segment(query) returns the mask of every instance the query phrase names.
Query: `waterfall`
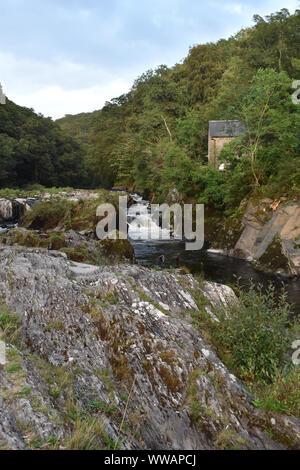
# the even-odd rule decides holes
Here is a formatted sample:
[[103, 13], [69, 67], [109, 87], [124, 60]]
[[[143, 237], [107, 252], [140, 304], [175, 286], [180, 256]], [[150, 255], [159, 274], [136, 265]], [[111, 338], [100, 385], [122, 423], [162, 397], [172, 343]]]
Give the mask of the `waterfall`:
[[133, 240], [149, 240], [170, 239], [170, 230], [165, 229], [161, 229], [153, 219], [153, 214], [151, 214], [149, 206], [149, 202], [144, 200], [135, 193], [132, 197], [135, 203], [129, 208], [128, 213], [128, 233], [129, 237]]
[[28, 206], [27, 205], [26, 199], [17, 199], [13, 201], [13, 218], [14, 220], [18, 220], [25, 214], [25, 210], [26, 212]]
[[0, 218], [4, 220], [9, 220], [13, 218], [13, 205], [12, 201], [4, 199], [0, 199]]
[[[7, 228], [9, 223], [15, 223], [24, 215], [27, 210], [30, 210], [31, 207], [29, 203], [30, 202], [25, 199], [18, 198], [13, 200], [5, 199], [0, 199], [0, 221], [4, 226], [0, 232], [1, 233]], [[1, 230], [1, 225], [0, 228]]]

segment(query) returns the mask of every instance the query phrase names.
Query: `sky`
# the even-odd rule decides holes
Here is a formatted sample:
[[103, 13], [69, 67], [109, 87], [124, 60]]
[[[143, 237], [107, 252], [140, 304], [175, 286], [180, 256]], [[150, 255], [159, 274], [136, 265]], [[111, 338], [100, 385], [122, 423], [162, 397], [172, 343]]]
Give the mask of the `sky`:
[[300, 0], [246, 0], [242, 2], [235, 0], [103, 0], [0, 0], [0, 81], [8, 98], [20, 105], [32, 108], [37, 112], [56, 119], [65, 115], [100, 110], [106, 101], [129, 91], [135, 79], [147, 70], [163, 63], [171, 67], [186, 57], [191, 46], [230, 37], [242, 28], [253, 25], [252, 17], [256, 13], [263, 16], [287, 7], [292, 14], [299, 6]]

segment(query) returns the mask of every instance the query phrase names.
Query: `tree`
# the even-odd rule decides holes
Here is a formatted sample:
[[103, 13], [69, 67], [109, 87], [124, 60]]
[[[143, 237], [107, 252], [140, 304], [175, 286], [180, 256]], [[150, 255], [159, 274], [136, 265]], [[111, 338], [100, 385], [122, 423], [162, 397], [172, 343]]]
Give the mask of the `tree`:
[[290, 94], [291, 81], [285, 72], [277, 72], [273, 69], [260, 69], [253, 79], [248, 93], [241, 104], [235, 108], [236, 117], [245, 124], [245, 132], [220, 154], [222, 159], [234, 165], [241, 160], [248, 161], [252, 177], [253, 190], [257, 190], [261, 183], [266, 183], [267, 178], [276, 172], [282, 160], [288, 160], [297, 157], [299, 142], [297, 138], [299, 131], [299, 110], [297, 106], [293, 105]]

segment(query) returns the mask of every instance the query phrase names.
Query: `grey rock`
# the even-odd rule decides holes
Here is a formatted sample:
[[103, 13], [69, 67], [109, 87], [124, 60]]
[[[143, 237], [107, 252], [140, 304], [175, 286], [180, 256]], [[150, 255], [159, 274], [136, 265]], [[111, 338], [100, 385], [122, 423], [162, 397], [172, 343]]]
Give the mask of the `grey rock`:
[[300, 203], [282, 203], [275, 212], [271, 208], [271, 199], [263, 199], [255, 205], [249, 200], [243, 219], [244, 230], [234, 248], [230, 254], [237, 257], [246, 259], [250, 261], [259, 261], [261, 257], [265, 254], [274, 241], [276, 236], [280, 242], [282, 253], [287, 258], [288, 270], [285, 274], [294, 275], [300, 275]]
[[[249, 449], [277, 449], [300, 446], [300, 422], [296, 418], [265, 413], [253, 406], [252, 400], [240, 381], [225, 367], [201, 332], [194, 327], [191, 314], [200, 312], [193, 294], [203, 295], [211, 314], [218, 320], [218, 310], [237, 300], [232, 290], [225, 286], [207, 282], [200, 284], [190, 275], [180, 275], [172, 272], [154, 271], [134, 265], [122, 265], [94, 267], [72, 263], [56, 253], [40, 249], [30, 249], [0, 245], [0, 299], [20, 318], [19, 346], [8, 345], [8, 350], [14, 350], [21, 365], [20, 371], [10, 374], [6, 367], [0, 369], [0, 446], [14, 449], [29, 448], [33, 439], [43, 442], [45, 447], [51, 438], [58, 439], [61, 448], [67, 447], [76, 425], [74, 406], [81, 417], [85, 416], [94, 402], [114, 407], [113, 413], [103, 409], [93, 414], [93, 419], [100, 421], [106, 435], [126, 449], [217, 449], [220, 436], [227, 435], [227, 446]], [[192, 412], [191, 403], [196, 404], [200, 414], [196, 419]], [[272, 428], [277, 439], [271, 439], [266, 430]], [[96, 445], [101, 449], [106, 446], [104, 437]], [[126, 424], [120, 432], [120, 426], [123, 416]], [[127, 397], [128, 408], [125, 416]]]

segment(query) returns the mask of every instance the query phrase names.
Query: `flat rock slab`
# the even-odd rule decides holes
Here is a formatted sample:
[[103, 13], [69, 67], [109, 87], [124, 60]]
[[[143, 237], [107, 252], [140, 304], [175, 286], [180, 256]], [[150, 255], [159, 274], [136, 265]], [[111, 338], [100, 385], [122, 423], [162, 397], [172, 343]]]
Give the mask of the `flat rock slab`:
[[77, 277], [88, 276], [94, 274], [98, 274], [96, 273], [101, 271], [98, 266], [92, 265], [76, 262], [71, 261], [70, 264], [70, 271]]

